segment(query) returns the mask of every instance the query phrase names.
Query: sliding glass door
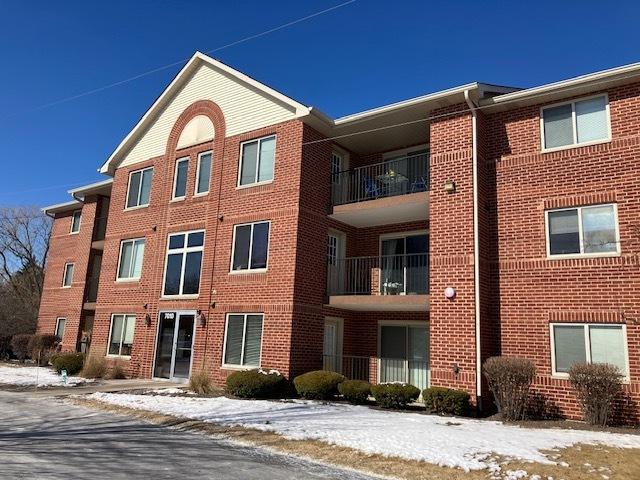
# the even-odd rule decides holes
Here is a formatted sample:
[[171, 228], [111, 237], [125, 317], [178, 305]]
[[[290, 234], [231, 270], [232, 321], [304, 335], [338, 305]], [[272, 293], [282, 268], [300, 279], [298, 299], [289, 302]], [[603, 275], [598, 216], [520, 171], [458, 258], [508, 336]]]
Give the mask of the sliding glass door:
[[429, 360], [429, 337], [427, 325], [395, 325], [385, 324], [380, 326], [380, 356], [379, 383], [398, 382], [410, 383], [421, 389], [427, 388], [428, 384]]
[[425, 234], [416, 234], [414, 235], [402, 236], [391, 238], [383, 238], [380, 245], [381, 259], [381, 293], [385, 295], [395, 295], [428, 294], [428, 264], [429, 236]]

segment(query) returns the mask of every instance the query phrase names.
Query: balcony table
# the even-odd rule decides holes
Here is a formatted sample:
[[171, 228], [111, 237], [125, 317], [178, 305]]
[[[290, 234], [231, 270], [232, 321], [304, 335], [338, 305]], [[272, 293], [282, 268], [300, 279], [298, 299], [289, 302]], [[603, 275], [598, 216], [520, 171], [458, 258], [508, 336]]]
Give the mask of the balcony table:
[[399, 195], [407, 193], [408, 189], [409, 179], [405, 176], [399, 173], [389, 172], [378, 176], [377, 175], [376, 179], [379, 183], [383, 184], [389, 196]]

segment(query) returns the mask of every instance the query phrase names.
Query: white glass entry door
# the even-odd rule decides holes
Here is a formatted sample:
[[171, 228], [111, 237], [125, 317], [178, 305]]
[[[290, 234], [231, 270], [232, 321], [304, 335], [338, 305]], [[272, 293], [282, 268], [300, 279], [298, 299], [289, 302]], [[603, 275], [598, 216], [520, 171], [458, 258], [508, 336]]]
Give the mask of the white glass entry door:
[[182, 381], [188, 380], [190, 376], [195, 324], [195, 312], [161, 312], [159, 318], [154, 371], [154, 377]]

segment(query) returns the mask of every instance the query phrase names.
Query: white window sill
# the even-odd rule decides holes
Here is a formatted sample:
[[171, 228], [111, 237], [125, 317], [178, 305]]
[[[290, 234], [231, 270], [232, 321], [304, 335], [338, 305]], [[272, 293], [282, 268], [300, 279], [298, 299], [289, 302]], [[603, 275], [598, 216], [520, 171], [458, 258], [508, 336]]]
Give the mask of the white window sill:
[[620, 252], [612, 252], [606, 253], [591, 253], [565, 254], [547, 255], [547, 260], [552, 260], [579, 259], [607, 258], [618, 257], [622, 256]]
[[73, 285], [64, 285], [62, 286], [61, 287], [61, 288], [66, 289], [72, 288], [70, 287]]
[[140, 281], [140, 277], [136, 277], [138, 278], [117, 278], [115, 282], [118, 283], [133, 283], [138, 282]]
[[605, 138], [607, 139], [596, 140], [588, 142], [571, 144], [557, 147], [547, 148], [542, 148], [540, 153], [549, 153], [578, 148], [589, 146], [597, 145], [607, 143], [609, 143], [613, 140], [610, 138]]
[[268, 270], [268, 268], [263, 268], [261, 269], [253, 269], [235, 270], [231, 270], [228, 274], [235, 275], [239, 275], [257, 273], [266, 273]]
[[73, 231], [68, 234], [72, 235], [76, 235], [80, 233], [80, 230], [76, 231]]
[[222, 364], [220, 369], [229, 370], [240, 371], [244, 371], [258, 369], [261, 367], [259, 366], [247, 366], [227, 364]]
[[243, 185], [238, 185], [235, 190], [238, 190], [245, 189], [255, 187], [266, 185], [273, 183], [274, 179], [270, 180], [259, 182]]
[[199, 294], [194, 294], [196, 295], [163, 295], [161, 296], [161, 300], [178, 300], [197, 299], [199, 298]]
[[141, 205], [130, 207], [126, 207], [123, 211], [125, 212], [138, 210], [144, 208], [146, 208], [150, 205], [148, 204], [143, 204], [145, 205]]
[[106, 357], [107, 358], [123, 360], [130, 360], [132, 356], [128, 355], [121, 355], [111, 354], [107, 354]]
[[196, 193], [194, 193], [193, 198], [203, 197], [208, 195], [211, 192], [207, 191], [206, 192]]
[[[570, 377], [568, 373], [552, 373], [551, 378], [558, 380], [570, 380]], [[630, 384], [630, 380], [629, 376], [623, 376], [621, 379], [621, 383], [624, 384]]]
[[186, 196], [181, 196], [183, 197], [176, 197], [171, 199], [169, 203], [174, 203], [184, 201], [186, 198]]

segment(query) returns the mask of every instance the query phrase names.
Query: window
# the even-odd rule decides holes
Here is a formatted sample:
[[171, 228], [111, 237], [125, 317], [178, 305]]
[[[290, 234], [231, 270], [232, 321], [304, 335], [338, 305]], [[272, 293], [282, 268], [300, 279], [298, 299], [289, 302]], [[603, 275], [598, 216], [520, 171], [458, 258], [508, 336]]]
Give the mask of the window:
[[70, 233], [77, 233], [80, 231], [81, 219], [81, 212], [82, 211], [78, 210], [73, 212], [71, 224], [71, 228]]
[[132, 208], [146, 206], [149, 204], [151, 185], [153, 174], [153, 166], [145, 169], [133, 172], [130, 173], [127, 200], [126, 208]]
[[145, 239], [123, 240], [121, 246], [118, 273], [118, 280], [131, 280], [140, 279], [143, 263], [145, 243]]
[[172, 199], [184, 199], [186, 195], [186, 186], [187, 182], [188, 166], [189, 158], [183, 158], [177, 160], [175, 168], [174, 181], [174, 186], [173, 190]]
[[610, 138], [609, 115], [608, 99], [606, 95], [599, 96], [555, 106], [542, 108], [543, 149], [547, 150], [562, 147], [600, 142]]
[[239, 186], [254, 184], [273, 180], [273, 175], [274, 165], [276, 136], [269, 136], [257, 140], [241, 143], [241, 158], [239, 178]]
[[267, 269], [268, 250], [270, 222], [261, 222], [234, 226], [234, 237], [232, 257], [232, 271], [253, 270], [263, 270]]
[[339, 183], [340, 179], [340, 174], [343, 170], [343, 158], [341, 154], [332, 151], [331, 158], [331, 165], [332, 183]]
[[66, 324], [66, 319], [64, 318], [58, 318], [56, 321], [55, 332], [55, 336], [62, 341]]
[[564, 375], [568, 374], [570, 366], [575, 363], [607, 363], [618, 367], [621, 373], [627, 377], [626, 333], [624, 325], [594, 324], [551, 324], [552, 357], [553, 375]]
[[70, 287], [73, 281], [74, 265], [73, 263], [68, 263], [64, 265], [63, 282], [63, 287]]
[[210, 184], [210, 179], [212, 159], [212, 152], [200, 153], [198, 157], [198, 162], [196, 180], [196, 186], [195, 195], [201, 195], [205, 194], [209, 192]]
[[204, 246], [204, 231], [194, 231], [169, 235], [163, 295], [168, 296], [197, 295], [199, 290], [201, 266]]
[[597, 256], [619, 254], [619, 239], [616, 204], [611, 204], [546, 211], [547, 233], [547, 256], [566, 255], [574, 255]]
[[111, 320], [110, 333], [108, 347], [108, 355], [125, 356], [130, 356], [132, 349], [135, 325], [135, 315], [119, 314], [113, 314]]
[[225, 342], [223, 360], [223, 365], [229, 365], [247, 367], [259, 367], [260, 363], [263, 314], [228, 314], [227, 319], [225, 333]]

